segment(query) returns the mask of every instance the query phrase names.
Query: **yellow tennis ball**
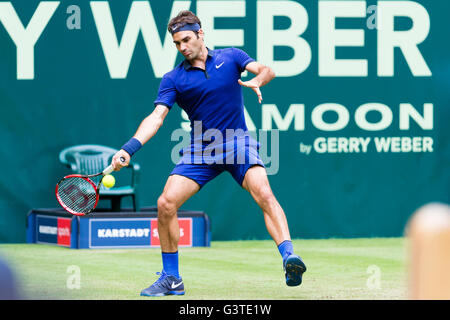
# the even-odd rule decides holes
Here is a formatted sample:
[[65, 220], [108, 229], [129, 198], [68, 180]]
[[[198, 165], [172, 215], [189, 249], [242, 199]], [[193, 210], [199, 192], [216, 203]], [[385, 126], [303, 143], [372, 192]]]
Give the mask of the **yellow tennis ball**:
[[102, 184], [107, 188], [112, 188], [115, 184], [115, 180], [114, 176], [108, 174], [107, 176], [106, 174], [102, 180]]

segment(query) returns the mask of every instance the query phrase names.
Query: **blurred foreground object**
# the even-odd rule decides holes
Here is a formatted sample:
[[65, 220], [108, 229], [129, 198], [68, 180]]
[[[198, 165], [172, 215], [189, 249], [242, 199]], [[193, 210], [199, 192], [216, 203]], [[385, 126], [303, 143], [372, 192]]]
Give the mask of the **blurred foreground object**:
[[409, 249], [409, 299], [424, 300], [450, 299], [450, 206], [438, 203], [431, 203], [420, 208], [416, 211], [408, 223], [407, 230]]
[[18, 290], [17, 290], [15, 278], [11, 269], [6, 263], [5, 261], [0, 258], [0, 300], [14, 300], [19, 299], [18, 294]]

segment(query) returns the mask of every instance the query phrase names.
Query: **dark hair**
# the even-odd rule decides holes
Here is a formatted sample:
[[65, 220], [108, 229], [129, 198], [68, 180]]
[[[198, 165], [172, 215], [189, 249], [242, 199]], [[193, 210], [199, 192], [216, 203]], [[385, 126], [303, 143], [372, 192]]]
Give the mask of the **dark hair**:
[[193, 24], [197, 23], [201, 28], [201, 23], [198, 17], [192, 12], [188, 10], [184, 10], [184, 11], [179, 12], [177, 16], [174, 17], [169, 21], [168, 26], [168, 30], [171, 34], [174, 27], [179, 27], [183, 26], [187, 24]]

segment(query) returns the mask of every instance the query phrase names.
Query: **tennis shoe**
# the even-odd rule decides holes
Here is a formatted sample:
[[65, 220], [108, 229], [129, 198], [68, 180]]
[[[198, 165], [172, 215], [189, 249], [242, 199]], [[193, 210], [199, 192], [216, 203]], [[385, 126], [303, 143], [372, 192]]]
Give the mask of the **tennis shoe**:
[[176, 276], [169, 275], [163, 270], [161, 273], [157, 272], [156, 274], [160, 276], [151, 286], [141, 291], [140, 296], [156, 296], [177, 295], [185, 295], [184, 285], [181, 276], [180, 278], [174, 277]]
[[301, 258], [297, 255], [291, 253], [283, 262], [283, 266], [285, 273], [286, 285], [291, 286], [299, 286], [302, 282], [302, 275], [307, 269], [304, 263]]

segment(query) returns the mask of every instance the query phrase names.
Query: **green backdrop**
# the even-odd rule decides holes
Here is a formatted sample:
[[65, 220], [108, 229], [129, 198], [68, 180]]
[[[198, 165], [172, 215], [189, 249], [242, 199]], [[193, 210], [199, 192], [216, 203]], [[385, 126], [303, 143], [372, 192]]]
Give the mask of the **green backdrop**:
[[[253, 91], [244, 89], [245, 106], [255, 130], [279, 129], [278, 169], [272, 154], [270, 184], [286, 213], [293, 238], [401, 236], [408, 218], [419, 206], [432, 201], [449, 202], [450, 169], [450, 136], [448, 128], [450, 112], [450, 48], [446, 14], [450, 9], [448, 1], [417, 1], [406, 7], [395, 1], [175, 1], [76, 1], [76, 9], [71, 1], [52, 2], [24, 0], [0, 3], [0, 157], [3, 169], [0, 178], [0, 242], [21, 242], [25, 240], [25, 216], [31, 208], [58, 207], [53, 188], [59, 178], [69, 172], [58, 161], [58, 153], [67, 146], [78, 144], [102, 144], [118, 148], [133, 135], [141, 120], [151, 112], [162, 72], [168, 72], [175, 63], [176, 50], [170, 39], [162, 45], [172, 8], [188, 8], [199, 14], [204, 24], [208, 47], [236, 46], [243, 49], [256, 59], [274, 68], [278, 76], [262, 89], [264, 105], [259, 105]], [[227, 172], [207, 185], [184, 205], [182, 209], [203, 210], [211, 217], [213, 240], [250, 239], [269, 239], [262, 213], [247, 192], [238, 186]], [[142, 206], [154, 206], [173, 165], [170, 152], [180, 142], [171, 140], [171, 133], [186, 123], [176, 105], [158, 133], [133, 159], [142, 166], [140, 190]], [[321, 138], [336, 137], [341, 145], [359, 140], [350, 137], [370, 138], [366, 152], [358, 144], [359, 152], [339, 152], [331, 138], [327, 152], [322, 152]], [[408, 141], [394, 138], [393, 150], [378, 151], [376, 141], [393, 137], [414, 137], [426, 145], [408, 153], [408, 144], [397, 145], [397, 141]], [[140, 23], [146, 31], [138, 33], [133, 47], [133, 27]], [[114, 51], [114, 36], [122, 42], [121, 51]], [[344, 59], [353, 59], [354, 65], [337, 67]], [[392, 31], [388, 23], [393, 13], [406, 15], [395, 17]], [[309, 147], [309, 155], [301, 151], [301, 145]], [[350, 16], [329, 20], [332, 15]], [[393, 69], [388, 65], [393, 52]], [[388, 43], [404, 44], [404, 49]], [[333, 33], [333, 21], [338, 32]], [[178, 53], [176, 63], [182, 60]]]

